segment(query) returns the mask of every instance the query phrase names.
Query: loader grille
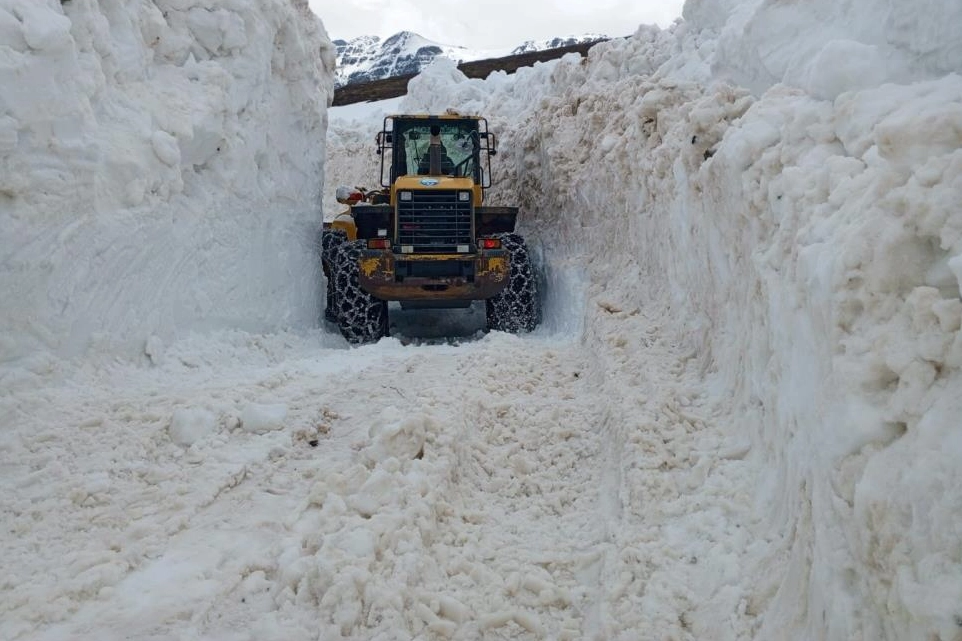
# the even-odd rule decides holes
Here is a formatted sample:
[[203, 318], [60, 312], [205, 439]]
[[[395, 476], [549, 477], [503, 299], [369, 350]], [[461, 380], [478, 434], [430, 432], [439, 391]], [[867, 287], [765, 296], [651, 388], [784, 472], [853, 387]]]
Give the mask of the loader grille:
[[411, 200], [398, 200], [398, 228], [397, 243], [403, 247], [408, 246], [413, 253], [456, 253], [473, 246], [472, 223], [473, 219], [472, 204], [470, 200], [460, 201], [456, 190], [422, 190], [411, 192]]

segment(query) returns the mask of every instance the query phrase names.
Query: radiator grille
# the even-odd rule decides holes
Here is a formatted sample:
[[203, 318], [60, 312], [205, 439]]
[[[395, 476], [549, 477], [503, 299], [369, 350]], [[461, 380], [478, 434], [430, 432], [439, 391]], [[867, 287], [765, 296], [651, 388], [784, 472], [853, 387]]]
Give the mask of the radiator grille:
[[398, 229], [397, 244], [413, 247], [413, 253], [457, 253], [458, 247], [473, 246], [472, 221], [473, 217], [471, 200], [459, 201], [457, 190], [421, 190], [411, 192], [411, 200], [398, 200]]

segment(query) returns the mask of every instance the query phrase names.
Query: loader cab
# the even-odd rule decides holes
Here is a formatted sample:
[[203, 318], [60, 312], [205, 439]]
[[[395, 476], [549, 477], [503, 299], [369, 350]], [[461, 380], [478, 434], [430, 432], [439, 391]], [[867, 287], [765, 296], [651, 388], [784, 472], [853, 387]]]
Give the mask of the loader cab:
[[477, 192], [474, 200], [479, 204], [483, 199], [483, 190], [491, 186], [490, 156], [496, 153], [495, 135], [488, 132], [487, 122], [485, 118], [448, 115], [438, 116], [417, 116], [399, 115], [385, 117], [383, 130], [377, 135], [377, 153], [381, 155], [381, 187], [393, 187], [398, 178], [405, 176], [432, 176], [470, 179]]

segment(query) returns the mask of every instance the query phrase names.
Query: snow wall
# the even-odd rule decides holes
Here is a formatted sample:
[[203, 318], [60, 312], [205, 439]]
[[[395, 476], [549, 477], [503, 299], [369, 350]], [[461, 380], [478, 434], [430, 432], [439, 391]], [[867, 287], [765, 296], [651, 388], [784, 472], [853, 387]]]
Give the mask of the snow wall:
[[333, 90], [333, 46], [305, 0], [3, 0], [0, 4], [0, 289], [5, 294], [0, 314], [0, 363], [47, 354], [62, 356], [156, 352], [164, 341], [197, 330], [225, 327], [259, 330], [317, 324], [318, 295], [312, 247], [319, 222], [327, 107]]
[[[506, 203], [521, 200], [524, 234], [543, 248], [548, 266], [568, 261], [585, 264], [590, 285], [582, 341], [602, 352], [614, 350], [612, 338], [591, 329], [602, 315], [644, 307], [664, 319], [663, 327], [697, 361], [718, 394], [732, 397], [727, 429], [766, 472], [758, 478], [754, 555], [745, 571], [757, 588], [746, 608], [759, 614], [758, 639], [958, 639], [962, 620], [962, 462], [962, 374], [962, 301], [962, 77], [962, 51], [951, 27], [962, 19], [960, 5], [928, 1], [924, 7], [883, 1], [788, 3], [772, 0], [720, 3], [688, 0], [685, 21], [666, 31], [643, 27], [630, 39], [595, 46], [585, 61], [576, 56], [483, 80], [467, 80], [451, 63], [439, 62], [411, 82], [400, 112], [435, 112], [450, 108], [487, 115], [500, 139], [495, 195]], [[363, 177], [375, 160], [371, 142], [380, 117], [367, 132], [360, 123], [333, 123], [329, 165]]]

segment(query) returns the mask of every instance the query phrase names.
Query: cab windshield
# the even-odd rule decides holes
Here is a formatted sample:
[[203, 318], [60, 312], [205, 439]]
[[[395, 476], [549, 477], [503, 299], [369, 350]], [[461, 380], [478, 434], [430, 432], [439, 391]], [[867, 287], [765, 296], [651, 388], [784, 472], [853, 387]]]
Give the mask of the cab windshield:
[[432, 129], [436, 131], [441, 144], [441, 174], [458, 177], [470, 177], [480, 183], [479, 150], [477, 120], [451, 120], [416, 119], [414, 120], [396, 120], [394, 124], [395, 175], [418, 174], [429, 174], [429, 147], [434, 136]]

